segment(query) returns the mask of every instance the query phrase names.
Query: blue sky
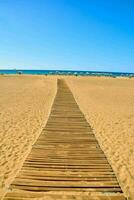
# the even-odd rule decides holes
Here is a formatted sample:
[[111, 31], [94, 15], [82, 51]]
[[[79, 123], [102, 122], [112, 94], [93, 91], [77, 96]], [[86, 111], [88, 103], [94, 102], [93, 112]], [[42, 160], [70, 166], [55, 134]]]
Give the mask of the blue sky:
[[110, 0], [112, 1], [104, 0], [0, 0], [0, 68], [3, 69], [11, 68], [32, 69], [61, 69], [84, 70], [115, 71], [130, 72], [134, 72], [134, 0]]

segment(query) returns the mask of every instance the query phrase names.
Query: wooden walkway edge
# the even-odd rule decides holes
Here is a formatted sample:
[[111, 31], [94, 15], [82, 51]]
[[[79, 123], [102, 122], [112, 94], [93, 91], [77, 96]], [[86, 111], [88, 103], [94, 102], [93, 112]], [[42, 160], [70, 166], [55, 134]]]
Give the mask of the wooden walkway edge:
[[114, 172], [107, 160], [96, 139], [90, 126], [87, 122], [83, 114], [80, 110], [70, 90], [64, 80], [60, 79], [58, 81], [58, 89], [47, 124], [46, 125], [41, 134], [35, 143], [30, 153], [26, 159], [19, 173], [11, 185], [8, 192], [4, 198], [4, 200], [14, 200], [53, 199], [57, 200], [64, 199], [103, 200], [124, 200], [126, 199], [123, 194]]

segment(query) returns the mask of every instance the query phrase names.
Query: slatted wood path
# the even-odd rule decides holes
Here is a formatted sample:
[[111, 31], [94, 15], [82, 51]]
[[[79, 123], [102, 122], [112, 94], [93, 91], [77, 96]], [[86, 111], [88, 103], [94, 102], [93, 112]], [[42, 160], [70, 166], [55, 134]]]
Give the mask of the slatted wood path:
[[64, 81], [59, 79], [58, 82], [58, 89], [52, 108], [50, 116], [46, 125], [27, 158], [24, 163], [22, 168], [18, 175], [13, 182], [9, 189], [10, 189], [4, 199], [8, 200], [49, 199], [62, 199], [105, 200], [124, 200], [125, 198], [114, 173], [98, 143], [89, 124], [87, 122], [84, 116], [80, 110], [70, 90]]

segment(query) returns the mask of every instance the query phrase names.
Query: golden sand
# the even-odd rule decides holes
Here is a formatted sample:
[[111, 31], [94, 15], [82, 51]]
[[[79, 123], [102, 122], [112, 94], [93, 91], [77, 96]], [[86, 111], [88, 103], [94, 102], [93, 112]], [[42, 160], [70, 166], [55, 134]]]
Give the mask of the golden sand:
[[[95, 135], [104, 151], [116, 174], [122, 188], [126, 195], [134, 199], [134, 87], [134, 79], [122, 78], [84, 77], [64, 77], [66, 80], [86, 118], [93, 128]], [[52, 76], [48, 77], [44, 76], [21, 76], [0, 76], [0, 151], [2, 152], [0, 155], [0, 186], [1, 194], [5, 191], [7, 191], [8, 186], [12, 181], [21, 167], [34, 142], [35, 142], [47, 120], [56, 92], [56, 77]]]
[[72, 77], [66, 79], [76, 99], [88, 122], [90, 123], [99, 142], [114, 170], [116, 174], [120, 184], [125, 194], [133, 200], [134, 198], [134, 79], [124, 78], [118, 78], [86, 77]]
[[54, 78], [42, 76], [0, 76], [0, 152], [1, 150], [0, 159], [0, 185], [1, 195], [7, 190], [8, 186], [12, 181], [18, 171], [21, 167], [34, 142], [35, 142], [41, 132], [42, 126], [46, 123], [56, 91], [56, 79]]

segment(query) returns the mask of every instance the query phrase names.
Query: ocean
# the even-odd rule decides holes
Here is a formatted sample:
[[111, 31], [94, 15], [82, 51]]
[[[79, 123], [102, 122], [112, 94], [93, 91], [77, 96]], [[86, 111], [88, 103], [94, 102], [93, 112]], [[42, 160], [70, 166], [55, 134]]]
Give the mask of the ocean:
[[63, 70], [19, 70], [13, 69], [15, 70], [0, 70], [0, 74], [21, 74], [42, 75], [67, 75], [84, 76], [102, 76], [119, 77], [134, 77], [134, 73], [117, 72], [109, 72], [93, 71], [79, 71]]

